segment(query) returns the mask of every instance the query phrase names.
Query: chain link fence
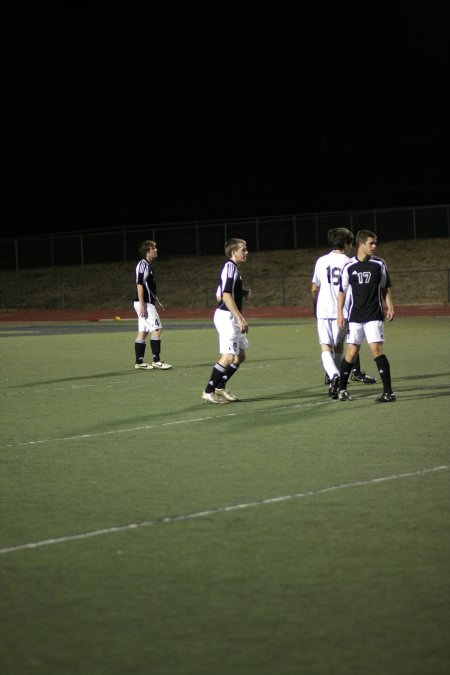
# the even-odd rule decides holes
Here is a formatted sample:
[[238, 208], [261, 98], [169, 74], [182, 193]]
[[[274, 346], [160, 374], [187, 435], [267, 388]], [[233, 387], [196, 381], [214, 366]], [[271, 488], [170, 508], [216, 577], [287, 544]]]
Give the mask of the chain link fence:
[[224, 242], [233, 236], [246, 239], [250, 250], [255, 252], [286, 249], [315, 248], [327, 245], [327, 232], [330, 228], [344, 226], [355, 232], [361, 229], [373, 230], [382, 242], [410, 239], [450, 237], [450, 204], [404, 208], [304, 214], [268, 217], [195, 222], [135, 225], [112, 228], [93, 229], [62, 234], [54, 234], [0, 240], [0, 269], [20, 270], [36, 268], [94, 264], [133, 260], [137, 258], [139, 243], [145, 239], [155, 240], [164, 255], [212, 255], [222, 253]]

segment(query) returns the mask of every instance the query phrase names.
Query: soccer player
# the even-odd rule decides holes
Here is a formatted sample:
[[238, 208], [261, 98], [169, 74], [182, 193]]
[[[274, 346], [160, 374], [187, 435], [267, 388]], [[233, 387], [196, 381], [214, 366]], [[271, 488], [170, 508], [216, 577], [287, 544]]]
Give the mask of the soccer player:
[[[345, 401], [352, 400], [347, 391], [347, 386], [352, 364], [358, 355], [362, 341], [366, 339], [375, 361], [383, 383], [383, 392], [376, 400], [381, 403], [396, 401], [396, 395], [392, 390], [389, 360], [383, 352], [384, 337], [383, 320], [392, 321], [394, 317], [394, 308], [390, 289], [391, 284], [385, 261], [373, 255], [377, 245], [376, 234], [367, 230], [360, 230], [356, 236], [357, 254], [343, 267], [338, 296], [338, 328], [345, 328], [347, 322], [344, 316], [344, 304], [349, 293], [348, 327], [346, 352], [340, 368], [339, 400]], [[383, 300], [386, 306], [386, 312], [383, 311]]]
[[[164, 307], [157, 298], [156, 291], [156, 283], [152, 264], [158, 253], [156, 241], [144, 240], [139, 247], [141, 258], [136, 267], [136, 294], [134, 302], [134, 306], [138, 319], [138, 332], [135, 341], [135, 370], [150, 370], [154, 369], [165, 370], [172, 368], [171, 365], [163, 362], [160, 355], [161, 347], [161, 335], [162, 325], [156, 307], [156, 302], [163, 310]], [[146, 363], [144, 359], [146, 347], [146, 337], [150, 332], [150, 345], [152, 353], [152, 364]]]
[[[337, 326], [337, 299], [342, 268], [350, 259], [348, 255], [353, 242], [353, 234], [348, 228], [339, 227], [328, 231], [328, 241], [333, 250], [317, 259], [312, 279], [311, 292], [317, 324], [318, 336], [321, 349], [321, 357], [323, 366], [326, 373], [326, 382], [329, 386], [329, 396], [334, 399], [338, 399], [339, 383], [339, 371], [343, 356], [343, 345], [345, 337], [345, 329]], [[361, 372], [359, 360], [353, 364], [352, 379], [372, 384], [377, 380]]]
[[248, 255], [247, 245], [243, 239], [234, 238], [225, 242], [225, 253], [227, 260], [222, 268], [216, 293], [218, 304], [214, 314], [214, 323], [219, 336], [219, 345], [220, 357], [214, 366], [209, 380], [201, 398], [208, 403], [215, 404], [227, 403], [237, 401], [238, 397], [229, 391], [226, 386], [230, 379], [237, 371], [239, 367], [246, 358], [248, 325], [242, 314], [243, 297], [251, 298], [251, 289], [245, 289], [239, 269], [240, 265], [246, 262]]

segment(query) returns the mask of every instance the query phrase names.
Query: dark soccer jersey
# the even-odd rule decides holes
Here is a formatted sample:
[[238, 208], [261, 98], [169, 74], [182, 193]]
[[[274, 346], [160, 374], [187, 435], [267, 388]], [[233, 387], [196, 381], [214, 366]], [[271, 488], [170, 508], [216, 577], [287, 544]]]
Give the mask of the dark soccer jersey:
[[[143, 286], [144, 290], [144, 301], [147, 303], [155, 304], [156, 294], [156, 283], [152, 266], [150, 264], [145, 258], [139, 261], [136, 267], [136, 285], [139, 284]], [[136, 292], [135, 301], [139, 300]]]
[[372, 256], [362, 263], [355, 256], [343, 267], [341, 278], [340, 290], [350, 295], [349, 302], [349, 321], [359, 323], [380, 320], [384, 320], [382, 305], [381, 289], [391, 287], [389, 276], [385, 262], [380, 258]]
[[226, 292], [231, 294], [239, 311], [242, 311], [243, 286], [242, 279], [237, 265], [232, 260], [228, 260], [224, 265], [220, 274], [219, 283], [217, 290], [217, 294], [221, 299], [218, 305], [218, 309], [228, 311], [228, 309], [223, 301], [223, 293]]

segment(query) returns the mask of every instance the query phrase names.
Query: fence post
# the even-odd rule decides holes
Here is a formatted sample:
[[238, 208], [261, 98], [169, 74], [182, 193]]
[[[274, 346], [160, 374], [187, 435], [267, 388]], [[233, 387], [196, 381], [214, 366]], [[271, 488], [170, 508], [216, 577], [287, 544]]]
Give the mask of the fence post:
[[199, 256], [201, 255], [200, 248], [200, 240], [199, 229], [199, 225], [198, 220], [195, 224], [195, 239], [196, 255]]
[[286, 290], [285, 281], [285, 277], [282, 277], [282, 305], [285, 306], [286, 306]]
[[61, 309], [64, 309], [65, 307], [64, 296], [64, 283], [62, 278], [60, 278], [60, 303]]

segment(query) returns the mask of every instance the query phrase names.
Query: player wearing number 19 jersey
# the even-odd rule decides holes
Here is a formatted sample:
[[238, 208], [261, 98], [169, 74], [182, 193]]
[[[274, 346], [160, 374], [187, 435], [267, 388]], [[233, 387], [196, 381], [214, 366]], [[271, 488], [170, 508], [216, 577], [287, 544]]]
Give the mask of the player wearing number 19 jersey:
[[[351, 259], [347, 254], [353, 241], [353, 234], [349, 229], [340, 227], [328, 231], [328, 241], [333, 250], [317, 259], [313, 273], [311, 289], [317, 323], [318, 336], [321, 349], [321, 359], [329, 384], [329, 396], [335, 399], [338, 397], [338, 385], [339, 370], [343, 355], [343, 344], [345, 337], [345, 329], [337, 326], [337, 302], [342, 268]], [[360, 372], [360, 362], [353, 364], [354, 377], [359, 377], [362, 382], [373, 383], [375, 380]]]

